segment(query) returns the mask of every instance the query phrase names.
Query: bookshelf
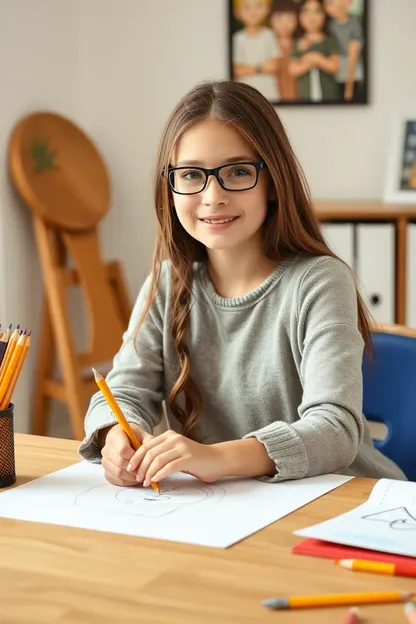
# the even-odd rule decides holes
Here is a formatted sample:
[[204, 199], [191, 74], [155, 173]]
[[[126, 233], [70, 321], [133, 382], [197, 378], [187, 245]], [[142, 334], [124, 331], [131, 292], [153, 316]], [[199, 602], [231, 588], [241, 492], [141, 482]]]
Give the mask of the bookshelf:
[[[410, 226], [416, 222], [416, 193], [415, 196], [415, 205], [402, 205], [386, 204], [377, 200], [315, 200], [313, 204], [320, 223], [345, 223], [351, 224], [374, 223], [393, 223], [395, 234], [395, 250], [393, 259], [394, 265], [395, 289], [395, 322], [402, 324], [408, 323], [406, 311], [407, 307], [409, 266], [411, 254], [408, 248], [408, 231]], [[413, 287], [416, 291], [416, 282]]]

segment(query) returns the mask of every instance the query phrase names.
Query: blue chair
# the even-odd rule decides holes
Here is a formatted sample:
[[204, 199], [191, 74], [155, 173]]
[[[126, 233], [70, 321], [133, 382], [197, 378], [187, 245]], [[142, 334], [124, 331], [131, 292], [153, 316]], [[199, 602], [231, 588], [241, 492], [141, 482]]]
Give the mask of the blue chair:
[[397, 325], [386, 326], [376, 326], [372, 332], [374, 359], [372, 363], [364, 356], [363, 365], [363, 411], [368, 421], [384, 423], [388, 430], [385, 440], [374, 440], [375, 446], [386, 456], [394, 461], [411, 481], [416, 481], [416, 330]]

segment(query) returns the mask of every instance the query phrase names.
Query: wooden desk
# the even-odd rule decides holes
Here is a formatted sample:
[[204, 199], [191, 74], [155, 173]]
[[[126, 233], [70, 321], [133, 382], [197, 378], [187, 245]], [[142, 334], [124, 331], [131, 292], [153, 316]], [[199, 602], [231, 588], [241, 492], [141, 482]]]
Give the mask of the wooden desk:
[[[272, 595], [373, 590], [388, 588], [416, 590], [416, 581], [412, 579], [389, 578], [340, 570], [327, 560], [291, 555], [290, 548], [301, 539], [291, 534], [293, 530], [349, 510], [366, 499], [374, 483], [368, 479], [355, 479], [333, 492], [228, 549], [220, 550], [64, 527], [0, 519], [0, 620], [3, 624], [96, 623], [103, 624], [133, 622], [160, 624], [258, 624], [269, 622], [320, 624], [342, 622], [346, 610], [342, 608], [284, 612], [270, 612], [261, 606], [261, 600]], [[16, 434], [18, 485], [77, 462], [75, 441]], [[401, 605], [362, 607], [366, 624], [404, 622]]]
[[395, 224], [396, 236], [396, 251], [395, 282], [396, 297], [395, 306], [396, 310], [395, 321], [400, 324], [406, 324], [407, 269], [408, 261], [407, 238], [407, 230], [409, 222], [416, 221], [416, 205], [385, 204], [377, 200], [360, 200], [317, 200], [313, 202], [316, 215], [321, 222], [349, 222], [353, 223], [368, 222], [391, 222]]

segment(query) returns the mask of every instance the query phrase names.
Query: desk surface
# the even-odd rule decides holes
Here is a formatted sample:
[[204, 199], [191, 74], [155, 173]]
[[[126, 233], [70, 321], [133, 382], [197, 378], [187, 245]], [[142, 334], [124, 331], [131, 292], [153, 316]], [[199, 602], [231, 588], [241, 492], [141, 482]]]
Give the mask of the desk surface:
[[[2, 623], [97, 623], [102, 624], [132, 622], [170, 624], [241, 624], [271, 622], [319, 624], [343, 622], [345, 608], [283, 612], [270, 612], [261, 606], [262, 599], [274, 595], [378, 590], [390, 588], [416, 590], [416, 580], [354, 573], [336, 568], [331, 561], [291, 554], [291, 547], [302, 538], [292, 535], [292, 531], [349, 510], [367, 499], [374, 482], [368, 479], [354, 479], [343, 486], [230, 548], [221, 550], [50, 525], [0, 519], [0, 618]], [[16, 447], [18, 485], [67, 466], [78, 460], [75, 441], [16, 434]], [[361, 610], [366, 624], [404, 622], [401, 605], [365, 606]]]

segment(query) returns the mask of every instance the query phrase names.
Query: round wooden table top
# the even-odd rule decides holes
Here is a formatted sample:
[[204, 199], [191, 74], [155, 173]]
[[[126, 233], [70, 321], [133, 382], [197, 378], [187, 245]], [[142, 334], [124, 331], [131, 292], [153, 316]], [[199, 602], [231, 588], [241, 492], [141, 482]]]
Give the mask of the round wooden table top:
[[13, 130], [9, 146], [9, 163], [12, 180], [23, 199], [37, 216], [52, 226], [65, 230], [78, 231], [92, 228], [107, 214], [110, 204], [110, 182], [106, 167], [100, 154], [95, 146], [82, 130], [69, 120], [53, 112], [37, 112], [21, 119]]

